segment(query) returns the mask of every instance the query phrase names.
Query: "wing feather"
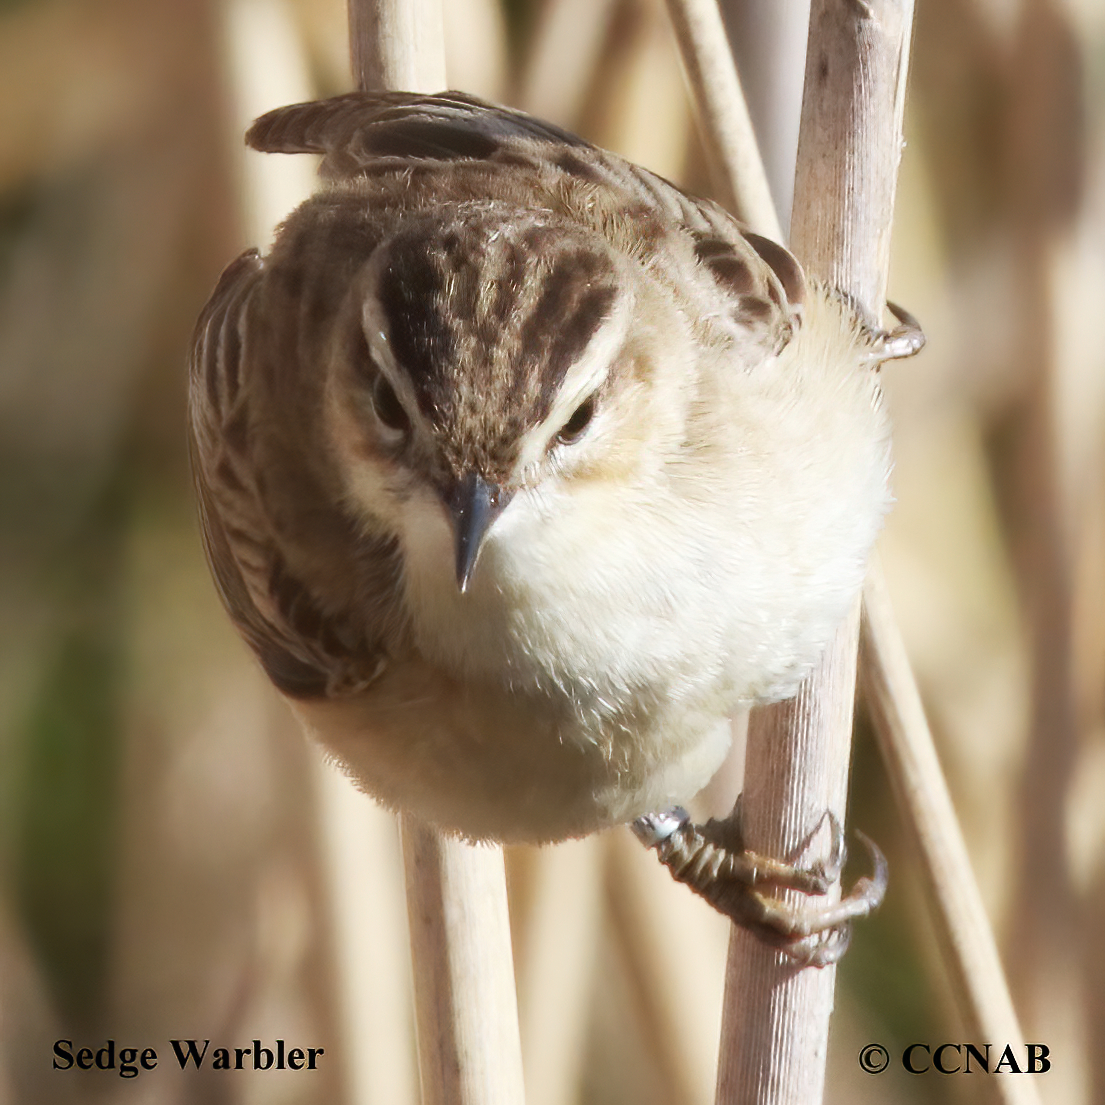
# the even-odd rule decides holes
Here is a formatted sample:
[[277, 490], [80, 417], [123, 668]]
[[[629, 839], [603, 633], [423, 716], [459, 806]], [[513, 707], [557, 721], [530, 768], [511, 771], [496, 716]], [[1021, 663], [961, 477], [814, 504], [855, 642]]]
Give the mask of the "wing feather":
[[659, 228], [679, 228], [687, 235], [718, 295], [729, 300], [731, 322], [779, 349], [800, 322], [806, 292], [802, 269], [783, 246], [755, 234], [713, 201], [691, 197], [664, 178], [594, 146], [560, 128], [519, 111], [495, 105], [463, 93], [447, 92], [429, 96], [397, 92], [354, 92], [326, 100], [286, 106], [261, 116], [247, 132], [246, 143], [261, 151], [323, 154], [322, 173], [326, 178], [350, 180], [391, 163], [399, 171], [413, 161], [475, 162], [538, 178], [553, 170], [615, 203], [615, 210], [605, 212], [607, 221], [629, 224], [620, 236], [642, 250], [664, 236]]
[[264, 272], [264, 262], [255, 249], [244, 253], [226, 269], [197, 322], [190, 364], [190, 402], [191, 450], [204, 548], [220, 596], [228, 613], [277, 688], [293, 698], [308, 698], [363, 687], [378, 673], [382, 659], [348, 647], [313, 599], [307, 588], [288, 571], [258, 486], [251, 454], [248, 365], [250, 304]]
[[[346, 170], [385, 157], [445, 160], [486, 158], [505, 144], [527, 140], [573, 147], [588, 147], [587, 143], [568, 132], [519, 111], [497, 106], [460, 92], [446, 92], [431, 96], [397, 92], [354, 92], [324, 100], [291, 105], [271, 111], [257, 119], [246, 133], [246, 144], [262, 152], [315, 153], [336, 161]], [[333, 175], [324, 167], [324, 175]]]

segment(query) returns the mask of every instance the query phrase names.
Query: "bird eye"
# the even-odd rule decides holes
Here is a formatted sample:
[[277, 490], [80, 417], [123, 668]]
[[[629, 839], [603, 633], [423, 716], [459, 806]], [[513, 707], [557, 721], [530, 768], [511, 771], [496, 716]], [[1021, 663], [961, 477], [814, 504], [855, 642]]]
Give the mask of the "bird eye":
[[557, 434], [556, 441], [561, 444], [572, 444], [580, 439], [594, 416], [596, 405], [595, 397], [592, 395], [582, 402]]
[[385, 427], [404, 434], [410, 430], [410, 420], [392, 386], [382, 373], [377, 375], [372, 391], [372, 404], [377, 417]]

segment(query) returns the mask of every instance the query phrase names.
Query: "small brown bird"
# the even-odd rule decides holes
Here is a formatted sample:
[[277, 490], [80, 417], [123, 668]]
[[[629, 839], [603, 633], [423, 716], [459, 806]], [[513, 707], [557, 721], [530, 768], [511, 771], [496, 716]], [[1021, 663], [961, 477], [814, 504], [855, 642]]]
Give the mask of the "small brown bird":
[[914, 341], [870, 330], [839, 295], [808, 280], [785, 248], [750, 232], [714, 203], [690, 198], [666, 181], [532, 117], [459, 94], [356, 93], [270, 112], [251, 127], [246, 142], [259, 151], [321, 154], [325, 188], [287, 217], [267, 258], [247, 251], [225, 271], [197, 326], [191, 366], [191, 439], [207, 554], [228, 613], [303, 723], [368, 794], [470, 838], [549, 842], [631, 820], [694, 795], [724, 759], [734, 709], [787, 696], [817, 659], [860, 587], [868, 554], [890, 502], [888, 430], [874, 367]]

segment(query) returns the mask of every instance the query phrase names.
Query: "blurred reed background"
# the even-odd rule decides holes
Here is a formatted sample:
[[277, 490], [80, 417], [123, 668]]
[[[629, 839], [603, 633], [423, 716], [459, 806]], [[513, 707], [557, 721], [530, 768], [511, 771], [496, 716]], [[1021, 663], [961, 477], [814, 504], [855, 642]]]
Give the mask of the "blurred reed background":
[[[307, 165], [244, 153], [239, 136], [249, 116], [283, 102], [350, 88], [342, 0], [0, 0], [0, 1004], [0, 1105], [96, 1101], [405, 1105], [416, 1100], [403, 892], [393, 823], [320, 763], [231, 632], [206, 574], [194, 521], [184, 435], [184, 363], [192, 324], [222, 265], [257, 240], [309, 185]], [[1029, 1040], [1049, 1044], [1053, 1069], [1039, 1084], [1047, 1104], [1105, 1103], [1105, 343], [1105, 4], [1098, 0], [919, 0], [890, 294], [921, 317], [930, 340], [923, 358], [884, 371], [896, 426], [896, 509], [881, 543], [884, 564]], [[528, 1105], [703, 1105], [712, 1100], [727, 929], [621, 831], [559, 848], [508, 854]], [[446, 0], [450, 84], [545, 115], [702, 193], [711, 187], [661, 0]], [[862, 1074], [855, 1059], [861, 1045], [963, 1040], [891, 798], [861, 711], [850, 819], [881, 842], [891, 859], [892, 889], [878, 918], [861, 924], [840, 972], [827, 1101], [916, 1103], [984, 1100], [985, 1078]], [[804, 43], [801, 0], [729, 0], [727, 13], [774, 186], [788, 196]], [[275, 1040], [327, 1049], [318, 1072], [179, 1073], [167, 1040], [192, 1037], [231, 1047]], [[160, 1066], [138, 1077], [50, 1069], [55, 1038], [98, 1048], [108, 1036], [120, 1046], [156, 1047]]]

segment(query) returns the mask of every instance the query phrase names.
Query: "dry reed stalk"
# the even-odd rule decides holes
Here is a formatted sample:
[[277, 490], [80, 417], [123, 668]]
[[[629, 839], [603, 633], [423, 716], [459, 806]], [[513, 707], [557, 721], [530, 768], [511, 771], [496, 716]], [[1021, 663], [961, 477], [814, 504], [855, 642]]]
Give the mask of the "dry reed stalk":
[[515, 946], [527, 1105], [574, 1105], [578, 1102], [592, 1025], [590, 1016], [603, 915], [603, 864], [609, 837], [595, 835], [543, 848], [519, 846], [507, 857], [512, 890], [519, 888], [514, 876], [518, 874], [523, 892], [512, 897], [518, 939]]
[[602, 62], [602, 54], [616, 5], [615, 0], [558, 0], [541, 6], [524, 70], [518, 83], [518, 106], [540, 117], [573, 126], [582, 112], [597, 69]]
[[[748, 847], [764, 854], [799, 858], [804, 865], [829, 855], [828, 837], [816, 828], [827, 809], [843, 824], [849, 762], [858, 603], [835, 637], [817, 669], [804, 682], [796, 699], [752, 712], [742, 805], [744, 837]], [[731, 935], [723, 1013], [717, 1101], [723, 1105], [748, 1102], [805, 1105], [821, 1101], [835, 982], [834, 967], [802, 969], [743, 929], [734, 927]]]
[[[993, 940], [893, 614], [877, 563], [868, 587], [864, 664], [874, 693], [879, 694], [874, 717], [884, 756], [910, 833], [920, 844], [938, 927], [942, 931], [966, 1022], [977, 1027], [982, 1039], [1022, 1040]], [[762, 953], [769, 1021], [751, 1010], [744, 956], [757, 953], [746, 945], [731, 964], [725, 1037], [736, 1030], [738, 1013], [764, 1027], [757, 1041], [742, 1040], [740, 1057], [723, 1055], [718, 1101], [819, 1099], [824, 1060], [824, 1037], [818, 1024], [832, 1006], [831, 976], [819, 982], [810, 970], [791, 975], [790, 992], [771, 991], [770, 976], [780, 970]], [[890, 219], [900, 138], [911, 5], [867, 5], [867, 14], [897, 21], [899, 44], [883, 39], [883, 74], [883, 109], [892, 104], [892, 140], [870, 150], [890, 167], [880, 174], [882, 219], [869, 223], [866, 244], [854, 230], [834, 245], [831, 222], [817, 226], [816, 190], [811, 186], [810, 165], [832, 165], [832, 137], [819, 121], [812, 129], [831, 148], [820, 157], [807, 145], [803, 151], [795, 249], [808, 268], [853, 293], [862, 304], [882, 304]], [[819, 783], [794, 773], [796, 761], [812, 755], [816, 742], [843, 767], [836, 775], [844, 787], [850, 738], [850, 690], [854, 677], [855, 620], [851, 618], [828, 656], [796, 702], [757, 713], [746, 771], [746, 830], [750, 846], [762, 848], [764, 839], [752, 825], [749, 811], [759, 808], [761, 787], [776, 795], [789, 790], [792, 804], [798, 806], [800, 784], [815, 793]], [[1038, 1101], [1035, 1089], [1021, 1080], [1004, 1080], [1000, 1088], [1008, 1101]], [[798, 738], [801, 742], [787, 768], [772, 762], [778, 743]], [[786, 1043], [771, 1058], [776, 1076], [762, 1064], [762, 1050], [773, 1037]], [[834, 696], [840, 739], [833, 745], [826, 685]], [[752, 225], [767, 230], [774, 212], [753, 209], [747, 213]], [[804, 1054], [817, 1057], [807, 1065], [805, 1088], [792, 1077]], [[816, 241], [803, 244], [802, 235], [822, 235], [820, 270]], [[755, 158], [740, 159], [752, 173], [763, 174]], [[771, 842], [785, 845], [773, 854], [787, 854], [785, 829]], [[703, 67], [688, 66], [697, 95], [705, 96], [694, 76]], [[834, 5], [821, 3], [814, 10], [822, 20]], [[734, 933], [735, 946], [751, 944], [743, 934]], [[852, 172], [861, 183], [867, 170], [860, 164]], [[848, 199], [847, 189], [833, 194], [840, 201]], [[816, 28], [811, 29], [810, 71]], [[800, 1018], [793, 1009], [810, 1001]], [[792, 850], [802, 842], [791, 832]], [[803, 133], [810, 132], [812, 123], [803, 120]], [[841, 247], [836, 265], [831, 250]], [[821, 698], [811, 692], [821, 683]], [[816, 987], [803, 995], [801, 985]]]
[[[400, 831], [406, 876], [417, 1032], [423, 1105], [518, 1105], [525, 1099], [502, 847], [489, 845], [474, 846], [443, 835], [411, 815], [400, 815]], [[433, 93], [447, 87], [441, 0], [349, 0], [351, 62], [357, 86]]]
[[351, 66], [355, 84], [362, 89], [384, 89], [423, 92], [437, 92], [446, 88], [443, 16], [441, 0], [348, 0], [349, 33]]
[[774, 0], [769, 5], [757, 0], [720, 0], [722, 15], [759, 145], [759, 151], [784, 234], [788, 234], [792, 202], [810, 7], [810, 0]]
[[[1065, 286], [1079, 250], [1073, 247], [1087, 204], [1085, 67], [1092, 48], [1078, 39], [1078, 19], [1061, 4], [1033, 0], [1021, 5], [1013, 42], [1006, 132], [1016, 303], [1013, 325], [1023, 391], [1007, 413], [1001, 432], [1005, 463], [997, 471], [999, 496], [1029, 636], [1031, 704], [1027, 746], [1014, 800], [1017, 816], [1013, 826], [1017, 865], [1007, 946], [1013, 986], [1030, 1030], [1037, 1038], [1073, 1041], [1085, 1036], [1083, 980], [1078, 960], [1080, 903], [1068, 861], [1067, 812], [1082, 739], [1075, 697], [1073, 539], [1078, 521], [1077, 492], [1067, 463], [1077, 429], [1068, 421], [1062, 396], [1071, 340], [1064, 331], [1072, 325]], [[1077, 1044], [1070, 1048], [1068, 1071], [1076, 1067]], [[1078, 1094], [1073, 1078], [1067, 1093]], [[1084, 1053], [1082, 1064], [1097, 1065]]]
[[469, 844], [446, 836], [408, 814], [399, 819], [406, 872], [417, 1034], [423, 1105], [520, 1105], [525, 1099], [502, 848], [497, 846]]
[[[791, 245], [809, 272], [848, 293], [877, 320], [884, 300], [890, 226], [898, 166], [912, 5], [908, 0], [876, 0], [863, 4], [821, 0], [812, 7]], [[843, 824], [846, 799], [859, 616], [858, 602], [820, 664], [791, 701], [752, 713], [745, 773], [743, 824], [747, 846], [759, 852], [810, 862], [828, 850], [827, 832], [816, 832], [827, 809]], [[734, 929], [731, 943], [718, 1088], [718, 1102], [814, 1102], [821, 1101], [835, 970], [801, 969], [742, 930]], [[720, 20], [703, 13], [708, 0], [672, 0], [680, 45], [718, 57]], [[719, 78], [732, 96], [733, 83], [723, 65], [692, 60], [686, 66], [705, 104], [707, 120], [728, 109], [709, 82]], [[745, 210], [767, 233], [772, 233], [770, 204], [761, 199]], [[706, 47], [687, 28], [697, 18], [715, 28]], [[749, 166], [762, 179], [763, 171], [747, 151], [739, 158], [726, 158], [726, 164]], [[744, 135], [747, 115], [742, 99], [732, 111]], [[732, 124], [720, 132], [723, 148], [734, 132]]]
[[[861, 647], [864, 689], [895, 796], [915, 853], [919, 855], [945, 960], [969, 1037], [977, 1041], [1018, 1044], [1024, 1040], [1003, 974], [998, 953], [924, 713], [920, 697], [896, 623], [879, 565], [874, 563], [865, 590]], [[994, 1078], [991, 1087], [1006, 1105], [1038, 1105], [1040, 1099], [1034, 1081], [1024, 1078]]]
[[630, 995], [629, 1010], [648, 1056], [649, 1079], [656, 1088], [655, 1100], [690, 1104], [710, 1101], [716, 1079], [717, 1057], [716, 1036], [723, 995], [723, 967], [730, 927], [727, 920], [669, 876], [629, 833], [612, 833], [606, 837], [606, 912], [609, 930], [625, 973]]
[[766, 236], [781, 241], [783, 236], [761, 159], [751, 121], [716, 0], [667, 0], [667, 5], [688, 80], [691, 85], [709, 153], [720, 176], [719, 190], [731, 210]]
[[415, 1105], [420, 1100], [411, 1037], [413, 1017], [403, 870], [395, 818], [356, 788], [350, 779], [317, 748], [314, 757], [320, 819], [320, 848], [328, 891], [335, 995], [339, 1018], [347, 1105]]

